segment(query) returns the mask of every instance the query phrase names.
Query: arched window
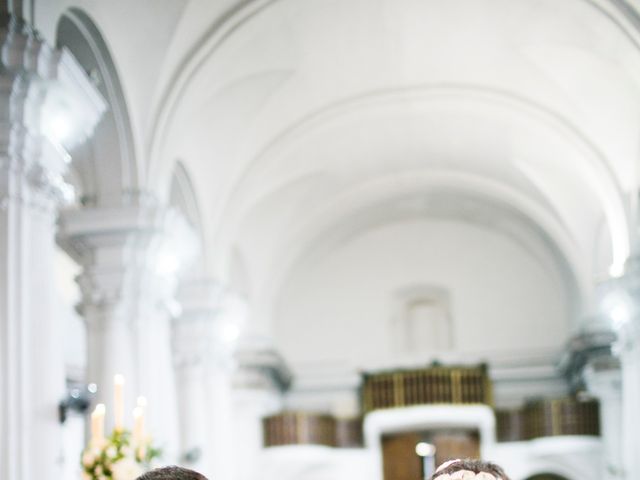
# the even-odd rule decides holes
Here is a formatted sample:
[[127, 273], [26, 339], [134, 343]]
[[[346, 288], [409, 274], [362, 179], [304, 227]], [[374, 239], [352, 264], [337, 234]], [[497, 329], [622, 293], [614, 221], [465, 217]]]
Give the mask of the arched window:
[[394, 342], [394, 351], [401, 354], [440, 352], [450, 350], [453, 346], [451, 317], [449, 295], [446, 289], [434, 286], [413, 286], [400, 290], [395, 297], [395, 312], [392, 323], [392, 338]]

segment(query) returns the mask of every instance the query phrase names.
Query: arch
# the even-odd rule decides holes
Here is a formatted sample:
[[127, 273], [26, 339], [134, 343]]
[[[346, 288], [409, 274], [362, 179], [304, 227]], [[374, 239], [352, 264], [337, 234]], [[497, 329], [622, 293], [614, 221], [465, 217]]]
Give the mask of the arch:
[[65, 12], [58, 21], [56, 32], [56, 40], [58, 48], [65, 48], [69, 50], [88, 73], [94, 84], [108, 103], [108, 108], [97, 127], [89, 145], [72, 152], [73, 164], [83, 182], [84, 194], [81, 200], [83, 204], [114, 204], [135, 202], [139, 196], [140, 172], [136, 159], [134, 139], [125, 98], [117, 70], [103, 36], [91, 18], [83, 11], [73, 6]]
[[564, 476], [558, 474], [546, 472], [542, 472], [544, 473], [537, 473], [525, 478], [525, 480], [570, 480], [570, 479]]
[[[257, 18], [270, 7], [285, 0], [255, 0], [241, 3], [230, 9], [203, 34], [176, 68], [161, 96], [153, 115], [153, 121], [148, 148], [152, 161], [161, 163], [149, 165], [155, 176], [149, 180], [157, 188], [165, 182], [170, 170], [167, 166], [162, 164], [162, 151], [172, 116], [175, 112], [182, 96], [187, 90], [207, 61], [218, 50], [224, 46], [225, 42], [240, 31], [244, 26]], [[631, 45], [640, 53], [640, 18], [633, 8], [618, 0], [575, 0], [600, 14], [626, 37]]]
[[175, 164], [169, 194], [169, 204], [180, 211], [185, 217], [192, 227], [201, 233], [202, 227], [200, 212], [195, 192], [189, 175], [185, 167], [182, 162], [178, 161]]
[[527, 98], [511, 92], [477, 85], [457, 84], [443, 84], [431, 85], [427, 84], [406, 88], [369, 92], [345, 99], [325, 107], [306, 116], [283, 132], [257, 154], [251, 166], [245, 171], [241, 180], [237, 183], [236, 191], [241, 188], [242, 180], [250, 176], [257, 166], [271, 158], [277, 158], [278, 152], [290, 147], [293, 142], [302, 142], [304, 137], [332, 120], [362, 108], [384, 104], [399, 102], [427, 103], [446, 98], [466, 98], [470, 101], [484, 102], [512, 111], [541, 123], [579, 148], [584, 153], [585, 165], [575, 166], [581, 175], [593, 182], [596, 187], [596, 194], [602, 202], [612, 246], [612, 273], [620, 274], [629, 254], [632, 231], [628, 228], [630, 211], [628, 212], [623, 191], [604, 155], [571, 121], [554, 111]]
[[[392, 176], [374, 184], [366, 185], [359, 190], [351, 192], [347, 199], [338, 199], [327, 205], [324, 214], [309, 219], [271, 258], [267, 283], [262, 291], [255, 291], [255, 310], [261, 312], [263, 317], [258, 320], [269, 324], [276, 300], [286, 279], [295, 266], [309, 255], [324, 252], [360, 231], [386, 221], [384, 215], [397, 213], [384, 211], [384, 207], [412, 195], [446, 195], [469, 199], [481, 208], [488, 208], [492, 213], [484, 218], [510, 218], [520, 223], [519, 227], [511, 230], [507, 224], [493, 226], [509, 236], [550, 268], [556, 269], [568, 291], [568, 320], [576, 321], [590, 300], [590, 277], [584, 273], [584, 266], [576, 252], [575, 241], [562, 223], [555, 217], [522, 194], [506, 185], [501, 185], [473, 175], [448, 172], [430, 172], [424, 175], [407, 174]], [[437, 213], [437, 206], [435, 211], [422, 210], [407, 213], [411, 215], [429, 216]], [[336, 219], [331, 212], [331, 208], [340, 208], [343, 214]], [[403, 195], [399, 196], [393, 188], [402, 185]], [[358, 215], [364, 215], [360, 222], [355, 221]], [[540, 255], [540, 251], [546, 252], [547, 259]]]
[[179, 212], [193, 230], [196, 236], [197, 248], [197, 261], [193, 262], [190, 272], [192, 276], [204, 276], [206, 273], [206, 254], [204, 233], [200, 211], [195, 191], [188, 173], [182, 162], [176, 161], [169, 191], [169, 206]]

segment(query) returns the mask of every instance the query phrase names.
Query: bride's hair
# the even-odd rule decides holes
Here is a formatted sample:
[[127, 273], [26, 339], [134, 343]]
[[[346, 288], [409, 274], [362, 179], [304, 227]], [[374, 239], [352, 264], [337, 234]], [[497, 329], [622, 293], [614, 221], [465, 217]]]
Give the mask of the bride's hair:
[[435, 480], [439, 477], [448, 478], [445, 476], [453, 476], [454, 472], [465, 471], [475, 473], [475, 474], [484, 473], [491, 475], [497, 480], [510, 480], [509, 478], [501, 467], [493, 463], [470, 459], [464, 459], [462, 460], [455, 460], [447, 462], [440, 466], [432, 476], [430, 480]]

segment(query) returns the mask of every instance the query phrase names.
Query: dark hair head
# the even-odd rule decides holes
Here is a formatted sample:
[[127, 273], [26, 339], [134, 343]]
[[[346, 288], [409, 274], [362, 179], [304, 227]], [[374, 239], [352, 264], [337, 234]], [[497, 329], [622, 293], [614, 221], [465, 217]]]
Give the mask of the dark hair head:
[[184, 468], [176, 466], [169, 466], [155, 469], [144, 474], [136, 480], [208, 480], [204, 476], [197, 472]]
[[492, 475], [499, 480], [510, 480], [502, 468], [494, 463], [471, 459], [465, 459], [461, 460], [455, 460], [448, 464], [443, 468], [441, 467], [432, 475], [431, 480], [436, 479], [439, 475], [450, 474], [462, 470], [470, 471], [474, 473], [486, 472]]

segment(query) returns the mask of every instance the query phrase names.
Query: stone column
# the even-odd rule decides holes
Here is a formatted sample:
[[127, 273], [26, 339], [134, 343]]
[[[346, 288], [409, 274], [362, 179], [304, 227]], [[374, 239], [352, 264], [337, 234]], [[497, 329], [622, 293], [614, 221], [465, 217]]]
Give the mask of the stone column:
[[[4, 19], [0, 29], [0, 187], [0, 306], [0, 478], [15, 480], [34, 480], [42, 478], [58, 478], [62, 473], [61, 431], [58, 416], [58, 405], [65, 393], [65, 378], [58, 320], [58, 304], [53, 292], [55, 243], [55, 220], [58, 206], [72, 191], [63, 179], [69, 158], [66, 150], [90, 134], [104, 109], [104, 104], [72, 57], [45, 45], [17, 19]], [[55, 111], [56, 102], [70, 105], [60, 120], [74, 133], [75, 138], [62, 141], [51, 127], [51, 119], [61, 113]]]
[[[59, 307], [52, 288], [55, 273], [53, 261], [55, 253], [54, 233], [57, 189], [43, 179], [34, 182], [24, 169], [5, 157], [2, 174], [2, 208], [0, 212], [0, 253], [2, 257], [0, 289], [0, 376], [0, 478], [32, 480], [61, 473], [61, 433], [57, 416], [57, 405], [65, 393], [65, 376], [61, 346], [61, 331], [57, 323]], [[39, 452], [39, 462], [33, 462], [33, 451]]]
[[191, 280], [179, 288], [177, 298], [181, 308], [181, 315], [173, 321], [173, 342], [180, 430], [180, 462], [193, 469], [211, 475], [207, 433], [208, 427], [206, 419], [211, 408], [206, 389], [206, 365], [212, 341], [212, 326], [217, 308], [220, 287], [215, 281], [205, 280]]
[[622, 442], [620, 447], [622, 468], [617, 478], [634, 479], [637, 468], [637, 461], [640, 456], [640, 443], [637, 439], [637, 433], [640, 426], [640, 356], [640, 257], [632, 257], [626, 263], [624, 276], [611, 282], [610, 292], [605, 295], [600, 303], [608, 310], [609, 316], [617, 332], [617, 341], [615, 347], [621, 366], [621, 390], [622, 404], [621, 408]]
[[601, 435], [604, 446], [604, 478], [610, 480], [619, 480], [623, 478], [622, 444], [622, 380], [621, 372], [617, 365], [608, 364], [593, 364], [585, 370], [584, 376], [588, 391], [600, 401], [600, 417]]
[[189, 280], [180, 287], [178, 298], [183, 311], [180, 318], [174, 321], [174, 345], [181, 429], [181, 459], [187, 466], [206, 473], [211, 478], [231, 478], [233, 464], [231, 439], [235, 428], [232, 417], [233, 408], [231, 396], [234, 346], [243, 323], [246, 308], [243, 300], [211, 279]]
[[233, 478], [240, 480], [250, 480], [260, 473], [254, 470], [254, 464], [245, 460], [247, 458], [256, 458], [263, 447], [263, 438], [262, 419], [266, 416], [281, 410], [283, 405], [283, 394], [288, 388], [291, 382], [291, 374], [282, 358], [269, 344], [256, 339], [244, 339], [243, 343], [236, 355], [237, 369], [234, 375], [233, 406], [234, 444], [234, 473]]
[[205, 370], [207, 398], [209, 403], [208, 416], [208, 437], [211, 478], [234, 478], [234, 447], [233, 440], [237, 425], [233, 422], [236, 408], [233, 395], [233, 385], [234, 373], [237, 366], [234, 356], [239, 336], [245, 325], [247, 313], [247, 306], [243, 298], [231, 291], [223, 289], [220, 294], [216, 313], [213, 324], [213, 341], [210, 348]]
[[[133, 410], [136, 396], [147, 396], [148, 428], [156, 444], [163, 449], [165, 462], [175, 461], [177, 450], [177, 411], [171, 349], [170, 321], [175, 311], [174, 292], [178, 267], [188, 261], [184, 254], [192, 249], [188, 242], [175, 242], [176, 235], [189, 229], [181, 217], [153, 203], [126, 207], [81, 209], [62, 212], [58, 242], [70, 253], [84, 269], [78, 280], [83, 294], [79, 309], [84, 317], [88, 328], [88, 382], [98, 383], [98, 400], [107, 405], [108, 428], [113, 425], [112, 386], [114, 374], [123, 374], [126, 380], [125, 391], [126, 411]], [[125, 427], [130, 426], [131, 418], [126, 417]]]
[[620, 350], [622, 388], [622, 446], [621, 450], [623, 463], [623, 471], [619, 477], [630, 480], [635, 478], [633, 472], [637, 471], [637, 460], [640, 456], [640, 444], [638, 440], [638, 429], [640, 425], [640, 390], [640, 343], [636, 337], [628, 337], [622, 341]]
[[616, 345], [618, 335], [611, 327], [611, 319], [601, 313], [588, 319], [581, 334], [573, 338], [569, 343], [568, 348], [570, 354], [566, 372], [569, 378], [572, 390], [583, 390], [585, 386], [590, 394], [599, 400], [600, 412], [600, 430], [603, 446], [602, 478], [610, 480], [619, 480], [623, 479], [622, 432], [622, 384], [620, 360], [617, 356]]

